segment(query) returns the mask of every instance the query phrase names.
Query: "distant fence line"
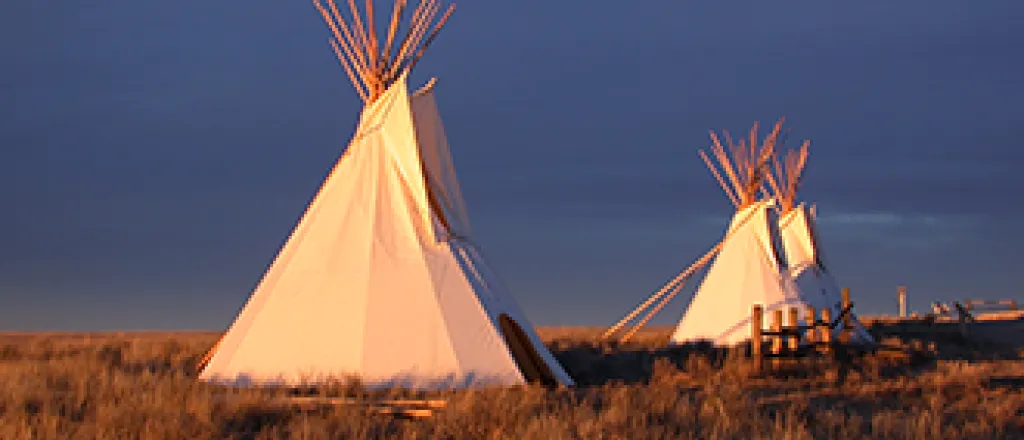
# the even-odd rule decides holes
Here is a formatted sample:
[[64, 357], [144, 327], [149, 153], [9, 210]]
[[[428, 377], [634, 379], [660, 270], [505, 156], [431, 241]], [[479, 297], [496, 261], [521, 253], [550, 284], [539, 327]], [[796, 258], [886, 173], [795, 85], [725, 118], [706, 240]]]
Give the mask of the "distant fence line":
[[[959, 303], [965, 308], [967, 312], [982, 311], [1019, 311], [1017, 299], [982, 299], [972, 298], [963, 300], [958, 302], [954, 301], [954, 304]], [[901, 318], [908, 318], [907, 307], [907, 286], [899, 286], [897, 289], [897, 316]]]
[[963, 301], [963, 303], [967, 310], [972, 312], [980, 307], [990, 310], [1001, 310], [1018, 311], [1018, 306], [1017, 301], [1013, 299], [988, 300], [984, 299], [967, 299]]

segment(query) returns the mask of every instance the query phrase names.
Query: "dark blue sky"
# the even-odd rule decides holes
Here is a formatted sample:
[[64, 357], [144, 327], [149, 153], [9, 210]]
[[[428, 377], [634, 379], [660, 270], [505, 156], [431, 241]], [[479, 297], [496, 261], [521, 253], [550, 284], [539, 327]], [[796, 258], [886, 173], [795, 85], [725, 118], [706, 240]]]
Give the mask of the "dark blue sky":
[[[746, 130], [755, 119], [767, 124], [785, 114], [794, 140], [813, 140], [803, 195], [819, 203], [820, 233], [839, 283], [852, 287], [861, 312], [892, 311], [897, 284], [908, 284], [913, 309], [924, 310], [928, 301], [975, 297], [1021, 297], [1022, 233], [1024, 170], [1024, 2], [1017, 0], [871, 0], [855, 2], [760, 1], [524, 2], [463, 2], [412, 77], [414, 87], [437, 75], [439, 100], [475, 230], [494, 265], [535, 324], [609, 324], [718, 241], [733, 208], [697, 155], [711, 129]], [[361, 104], [327, 44], [329, 33], [309, 1], [224, 2], [189, 0], [158, 2], [111, 0], [100, 2], [7, 2], [0, 7], [0, 149], [0, 329], [225, 328], [233, 318], [351, 135]], [[660, 323], [676, 321], [688, 300], [682, 297], [663, 313]]]

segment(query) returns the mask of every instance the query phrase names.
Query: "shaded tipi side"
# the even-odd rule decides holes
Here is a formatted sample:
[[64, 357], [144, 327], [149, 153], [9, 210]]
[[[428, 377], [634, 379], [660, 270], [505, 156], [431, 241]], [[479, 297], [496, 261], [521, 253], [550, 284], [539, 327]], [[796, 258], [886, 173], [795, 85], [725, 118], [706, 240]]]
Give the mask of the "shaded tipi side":
[[[773, 159], [773, 169], [765, 175], [772, 195], [778, 202], [778, 227], [784, 255], [789, 267], [784, 273], [791, 278], [804, 297], [818, 308], [828, 308], [832, 310], [832, 316], [837, 316], [843, 309], [841, 291], [822, 254], [816, 223], [816, 209], [802, 202], [797, 203], [797, 195], [809, 154], [809, 141], [805, 141], [799, 148], [787, 151], [780, 161], [778, 153]], [[862, 342], [874, 342], [873, 338], [855, 316], [852, 320], [854, 324], [854, 340]], [[842, 330], [842, 324], [838, 324], [837, 331]]]
[[752, 305], [760, 304], [767, 311], [798, 306], [803, 310], [807, 305], [789, 280], [780, 275], [786, 265], [780, 254], [772, 207], [775, 202], [771, 199], [759, 199], [764, 176], [782, 125], [780, 120], [759, 146], [757, 139], [757, 124], [753, 127], [747, 140], [734, 144], [727, 134], [728, 152], [716, 135], [712, 132], [713, 145], [711, 149], [718, 166], [701, 150], [701, 156], [737, 209], [720, 244], [720, 249], [670, 339], [672, 345], [703, 341], [709, 341], [717, 345], [732, 345], [749, 340]]
[[[332, 1], [314, 3], [333, 32], [332, 47], [365, 104], [355, 135], [232, 325], [202, 361], [200, 379], [236, 385], [286, 385], [312, 383], [331, 378], [356, 378], [365, 386], [427, 389], [515, 385], [531, 382], [568, 385], [574, 383], [533, 330], [520, 309], [489, 268], [473, 238], [434, 95], [433, 82], [410, 96], [405, 78], [451, 14], [453, 6], [434, 24], [440, 6], [436, 0], [424, 0], [406, 18], [410, 4], [397, 0], [382, 45], [375, 32], [372, 1], [361, 12], [352, 1], [346, 18]], [[407, 29], [399, 36], [403, 21]]]

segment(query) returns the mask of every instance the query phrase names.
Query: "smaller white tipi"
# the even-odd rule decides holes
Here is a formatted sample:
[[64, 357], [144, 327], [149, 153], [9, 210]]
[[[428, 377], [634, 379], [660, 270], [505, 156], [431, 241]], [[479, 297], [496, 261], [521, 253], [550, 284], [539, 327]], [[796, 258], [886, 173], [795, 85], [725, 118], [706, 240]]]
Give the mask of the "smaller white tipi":
[[670, 346], [708, 340], [717, 345], [733, 345], [749, 340], [752, 307], [760, 304], [767, 312], [796, 306], [804, 310], [809, 303], [803, 299], [791, 280], [784, 275], [786, 264], [782, 256], [772, 199], [758, 200], [766, 172], [782, 127], [781, 119], [759, 147], [757, 139], [757, 124], [751, 129], [749, 138], [736, 145], [726, 131], [727, 150], [713, 131], [711, 150], [719, 165], [715, 165], [702, 150], [700, 155], [737, 209], [724, 236], [715, 246], [606, 331], [600, 338], [607, 340], [646, 310], [646, 315], [619, 339], [623, 343], [631, 337], [681, 291], [689, 279], [713, 261], [671, 337]]
[[439, 8], [437, 0], [424, 0], [415, 9], [403, 40], [394, 39], [407, 1], [396, 0], [385, 44], [380, 46], [373, 27], [372, 2], [367, 2], [365, 19], [350, 1], [353, 18], [346, 23], [332, 0], [326, 6], [314, 2], [335, 35], [331, 43], [365, 104], [355, 135], [234, 322], [201, 363], [200, 380], [237, 385], [292, 385], [355, 377], [367, 388], [394, 387], [428, 389], [518, 385], [533, 381], [547, 385], [573, 385], [573, 381], [536, 334], [518, 306], [494, 275], [473, 238], [431, 84], [410, 94], [405, 81], [408, 73], [448, 18], [452, 8], [434, 25], [433, 33], [423, 40]]
[[781, 275], [786, 265], [780, 254], [773, 210], [773, 199], [758, 200], [764, 177], [782, 126], [781, 120], [759, 147], [757, 141], [757, 124], [752, 128], [749, 138], [734, 145], [726, 132], [726, 137], [732, 157], [713, 132], [711, 150], [723, 172], [719, 172], [716, 166], [702, 151], [701, 156], [737, 209], [720, 245], [720, 250], [670, 339], [670, 344], [682, 344], [699, 341], [709, 341], [717, 345], [732, 345], [749, 340], [752, 305], [760, 304], [767, 311], [798, 306], [803, 311], [808, 304], [800, 295], [789, 280]]
[[[778, 226], [785, 257], [789, 267], [785, 274], [791, 278], [804, 297], [816, 307], [831, 309], [833, 317], [838, 317], [843, 308], [840, 288], [824, 259], [816, 226], [816, 209], [809, 207], [804, 203], [796, 203], [797, 194], [809, 153], [809, 141], [805, 141], [799, 149], [787, 151], [780, 162], [778, 154], [773, 158], [774, 170], [766, 173], [766, 179], [774, 197], [778, 202], [779, 219]], [[852, 333], [854, 341], [872, 343], [874, 339], [855, 316], [850, 316], [855, 328]], [[843, 328], [841, 322], [836, 328], [837, 333]]]

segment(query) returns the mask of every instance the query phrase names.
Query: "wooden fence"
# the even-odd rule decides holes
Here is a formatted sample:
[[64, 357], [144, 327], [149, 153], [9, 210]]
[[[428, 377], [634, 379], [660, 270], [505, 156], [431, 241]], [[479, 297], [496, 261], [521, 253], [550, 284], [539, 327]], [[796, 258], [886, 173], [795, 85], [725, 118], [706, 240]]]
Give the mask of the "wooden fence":
[[[764, 358], [779, 359], [788, 358], [792, 359], [806, 357], [814, 353], [829, 354], [836, 340], [833, 336], [833, 330], [840, 320], [832, 321], [831, 310], [827, 308], [821, 310], [820, 319], [815, 307], [807, 307], [804, 319], [806, 323], [802, 325], [799, 320], [799, 309], [795, 307], [788, 308], [788, 322], [783, 323], [784, 309], [775, 309], [772, 315], [771, 330], [763, 330], [764, 318], [763, 306], [755, 305], [752, 310], [751, 323], [751, 355], [754, 361], [755, 374], [760, 374], [764, 368]], [[849, 309], [845, 309], [841, 314], [844, 318], [849, 316]], [[842, 333], [849, 332], [849, 327], [844, 326]], [[767, 353], [765, 349], [766, 338], [768, 343]]]
[[991, 311], [999, 311], [1003, 310], [1012, 311], [1017, 311], [1018, 309], [1017, 301], [1013, 299], [987, 300], [982, 299], [965, 299], [963, 304], [968, 312], [973, 312], [980, 308]]
[[[847, 343], [851, 341], [854, 324], [849, 288], [842, 288], [842, 309], [837, 317], [833, 319], [831, 308], [822, 308], [819, 315], [815, 307], [805, 308], [804, 324], [800, 323], [800, 309], [793, 307], [773, 310], [770, 330], [764, 330], [765, 317], [763, 305], [753, 305], [751, 317], [751, 353], [754, 363], [755, 374], [761, 374], [764, 369], [764, 360], [768, 358], [773, 359], [775, 364], [780, 359], [796, 359], [818, 354], [827, 355], [833, 353], [835, 343]], [[832, 333], [841, 322], [842, 326], [837, 339]], [[764, 347], [766, 338], [768, 343], [767, 352]]]

